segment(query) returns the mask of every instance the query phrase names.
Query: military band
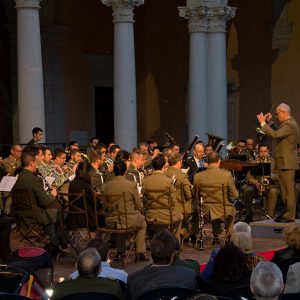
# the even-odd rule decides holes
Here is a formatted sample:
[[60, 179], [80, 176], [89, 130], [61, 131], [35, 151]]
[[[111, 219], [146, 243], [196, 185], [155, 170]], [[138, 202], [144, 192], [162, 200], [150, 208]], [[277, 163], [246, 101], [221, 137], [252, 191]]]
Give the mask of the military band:
[[[54, 201], [50, 195], [56, 193], [56, 189], [62, 191], [70, 191], [70, 184], [75, 178], [76, 182], [71, 184], [73, 188], [79, 180], [83, 180], [88, 190], [97, 193], [106, 200], [103, 212], [103, 226], [124, 226], [122, 222], [117, 223], [115, 208], [121, 208], [122, 196], [117, 199], [112, 195], [124, 193], [130, 216], [130, 226], [138, 226], [137, 253], [141, 258], [145, 248], [145, 231], [147, 226], [160, 225], [173, 231], [180, 240], [182, 226], [194, 236], [200, 234], [199, 218], [204, 218], [212, 223], [213, 241], [218, 241], [221, 230], [221, 224], [224, 223], [224, 229], [229, 235], [234, 222], [238, 217], [233, 203], [238, 198], [245, 206], [243, 220], [250, 224], [256, 217], [253, 208], [253, 199], [259, 199], [263, 203], [261, 208], [266, 218], [271, 218], [276, 221], [287, 222], [293, 221], [296, 216], [296, 203], [294, 185], [295, 171], [299, 165], [296, 146], [299, 139], [299, 128], [294, 118], [290, 116], [290, 108], [285, 104], [280, 104], [276, 109], [276, 115], [280, 125], [276, 129], [271, 121], [271, 114], [259, 114], [257, 118], [264, 133], [277, 141], [274, 159], [272, 159], [268, 146], [262, 143], [257, 144], [254, 138], [240, 139], [236, 142], [229, 143], [224, 159], [249, 161], [250, 170], [242, 171], [238, 174], [231, 169], [225, 170], [220, 168], [221, 155], [219, 142], [224, 140], [213, 135], [214, 141], [209, 140], [207, 146], [201, 141], [195, 143], [190, 156], [183, 161], [180, 152], [180, 145], [174, 140], [163, 148], [159, 148], [156, 144], [139, 143], [130, 153], [113, 143], [108, 148], [95, 137], [90, 140], [90, 147], [85, 154], [74, 140], [66, 149], [56, 149], [52, 152], [49, 147], [36, 146], [43, 132], [35, 129], [33, 140], [24, 150], [22, 155], [23, 159], [31, 157], [32, 172], [35, 176], [35, 164], [38, 176], [44, 181], [43, 207], [47, 212], [48, 206], [44, 203], [49, 197], [49, 205]], [[1, 162], [8, 176], [14, 176], [16, 169], [20, 168], [22, 147], [16, 144], [11, 147], [9, 156]], [[276, 219], [275, 208], [280, 197], [285, 206]], [[195, 199], [201, 195], [201, 216], [199, 216], [199, 203]], [[28, 153], [32, 153], [33, 146], [37, 149], [33, 159]], [[84, 164], [84, 170], [89, 170], [88, 175], [81, 174]], [[187, 224], [186, 219], [191, 216], [192, 224]], [[123, 248], [119, 245], [120, 253]], [[65, 162], [68, 154], [69, 160]], [[31, 172], [29, 178], [33, 178]], [[53, 218], [49, 221], [54, 222]]]

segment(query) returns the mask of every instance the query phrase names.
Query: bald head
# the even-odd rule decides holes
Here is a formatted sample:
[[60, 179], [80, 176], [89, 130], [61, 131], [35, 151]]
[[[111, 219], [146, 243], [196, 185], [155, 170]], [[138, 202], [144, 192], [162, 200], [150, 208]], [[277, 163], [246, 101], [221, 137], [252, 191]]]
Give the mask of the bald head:
[[88, 248], [82, 252], [79, 256], [77, 263], [78, 272], [81, 277], [88, 278], [96, 278], [100, 269], [101, 265], [101, 258], [98, 252], [95, 248]]
[[195, 145], [194, 150], [194, 156], [198, 159], [202, 159], [204, 156], [204, 145], [201, 143], [199, 143]]

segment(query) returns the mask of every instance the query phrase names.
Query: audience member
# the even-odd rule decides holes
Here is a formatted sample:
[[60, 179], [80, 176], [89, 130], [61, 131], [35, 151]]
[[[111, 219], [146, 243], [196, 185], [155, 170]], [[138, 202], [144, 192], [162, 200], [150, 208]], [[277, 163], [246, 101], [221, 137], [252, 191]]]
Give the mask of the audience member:
[[148, 292], [163, 288], [184, 288], [196, 291], [198, 289], [195, 272], [192, 270], [182, 266], [171, 266], [175, 255], [176, 247], [176, 239], [174, 235], [167, 230], [163, 230], [156, 234], [152, 240], [150, 248], [153, 264], [145, 267], [144, 269], [134, 272], [128, 276], [128, 284], [126, 293], [128, 298], [126, 299], [138, 299], [142, 295]]
[[294, 264], [289, 267], [286, 279], [284, 293], [300, 293], [300, 262]]
[[254, 269], [251, 275], [250, 282], [250, 286], [251, 290], [255, 296], [256, 300], [277, 300], [284, 287], [282, 274], [280, 270], [274, 263], [270, 262], [260, 262]]
[[76, 279], [72, 279], [64, 281], [55, 286], [53, 290], [53, 295], [51, 299], [59, 299], [65, 296], [74, 294], [79, 293], [84, 293], [93, 292], [104, 293], [114, 295], [120, 299], [123, 299], [122, 294], [119, 282], [115, 280], [106, 278], [99, 278], [98, 275], [101, 270], [101, 258], [99, 254], [95, 248], [88, 248], [79, 255], [77, 263], [77, 267], [79, 275]]
[[251, 235], [245, 232], [237, 232], [232, 235], [232, 236], [230, 241], [242, 251], [245, 256], [247, 265], [249, 270], [252, 271], [256, 265], [260, 262], [264, 260], [263, 258], [259, 256], [254, 253], [253, 252], [252, 238]]
[[283, 249], [279, 250], [276, 251], [272, 259], [272, 262], [277, 263], [282, 260], [294, 257], [296, 257], [300, 256], [300, 223], [295, 222], [290, 224], [285, 228], [283, 238], [287, 245], [287, 247]]
[[[212, 277], [214, 265], [214, 260], [220, 249], [220, 247], [216, 247], [218, 248], [213, 249], [211, 253], [211, 255], [204, 270], [202, 274], [204, 279], [207, 281]], [[245, 232], [251, 235], [251, 229], [250, 225], [244, 222], [237, 222], [233, 227], [233, 234], [237, 232]]]
[[[88, 248], [95, 248], [99, 254], [101, 258], [101, 267], [99, 270], [98, 277], [115, 279], [121, 281], [126, 284], [127, 284], [127, 274], [124, 270], [116, 269], [111, 267], [108, 261], [109, 250], [109, 246], [107, 242], [103, 240], [96, 238], [93, 239], [88, 242], [87, 247]], [[79, 276], [79, 274], [77, 270], [70, 275], [70, 278], [75, 279]]]
[[250, 274], [247, 265], [246, 259], [240, 249], [231, 243], [221, 248], [219, 252], [215, 258], [214, 267], [212, 278], [209, 282], [213, 290], [213, 294], [220, 296], [224, 294], [234, 288], [240, 286], [249, 284]]

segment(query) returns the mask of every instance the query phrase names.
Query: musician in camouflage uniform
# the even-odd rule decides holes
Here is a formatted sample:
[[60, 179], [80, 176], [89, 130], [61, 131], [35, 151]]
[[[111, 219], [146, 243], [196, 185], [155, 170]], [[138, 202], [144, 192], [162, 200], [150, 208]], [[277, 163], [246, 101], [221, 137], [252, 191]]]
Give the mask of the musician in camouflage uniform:
[[18, 144], [14, 144], [11, 148], [11, 154], [7, 158], [3, 160], [3, 165], [6, 171], [8, 176], [14, 176], [14, 173], [16, 169], [20, 166], [21, 166], [21, 162], [20, 158], [22, 151], [22, 149], [20, 145]]

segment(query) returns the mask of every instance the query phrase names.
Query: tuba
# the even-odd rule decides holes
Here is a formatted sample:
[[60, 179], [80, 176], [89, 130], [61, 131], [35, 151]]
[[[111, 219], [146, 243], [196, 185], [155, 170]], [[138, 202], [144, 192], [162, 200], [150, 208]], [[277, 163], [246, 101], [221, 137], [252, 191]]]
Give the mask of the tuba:
[[218, 153], [219, 153], [224, 145], [224, 139], [220, 137], [207, 133], [206, 133], [208, 137], [208, 144], [211, 144], [214, 151]]

